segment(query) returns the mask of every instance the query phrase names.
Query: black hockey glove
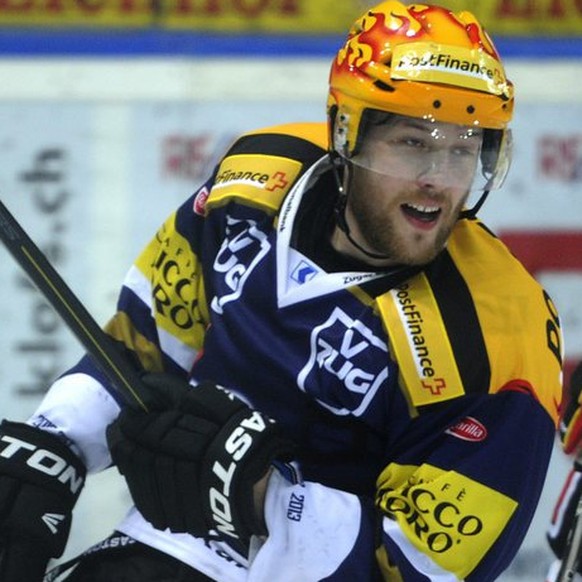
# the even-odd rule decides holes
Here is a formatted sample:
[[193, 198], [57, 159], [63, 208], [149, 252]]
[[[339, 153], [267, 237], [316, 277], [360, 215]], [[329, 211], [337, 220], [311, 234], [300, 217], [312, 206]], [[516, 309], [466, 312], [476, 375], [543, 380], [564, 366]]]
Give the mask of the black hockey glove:
[[572, 374], [569, 384], [565, 390], [563, 406], [565, 407], [561, 415], [561, 420], [559, 428], [564, 450], [568, 454], [573, 453], [582, 448], [582, 361], [577, 365]]
[[[550, 546], [557, 558], [564, 559], [575, 525], [575, 521], [578, 504], [582, 495], [582, 465], [579, 459], [576, 459], [572, 468], [567, 477], [557, 501], [552, 516], [552, 520], [549, 528], [547, 532], [547, 538]], [[578, 572], [582, 573], [582, 562], [578, 567]]]
[[113, 460], [126, 480], [136, 507], [154, 527], [201, 537], [213, 535], [246, 543], [252, 534], [266, 534], [265, 526], [256, 516], [253, 499], [253, 486], [267, 471], [274, 460], [291, 460], [294, 446], [283, 435], [278, 425], [261, 413], [252, 409], [225, 389], [207, 381], [193, 388], [183, 380], [164, 374], [144, 375], [143, 382], [162, 395], [168, 407], [148, 412], [125, 409], [106, 432]]
[[0, 425], [0, 581], [5, 582], [37, 582], [43, 579], [47, 564], [50, 558], [59, 556], [63, 553], [71, 526], [72, 510], [84, 484], [86, 471], [82, 462], [58, 437], [26, 424], [4, 421]]

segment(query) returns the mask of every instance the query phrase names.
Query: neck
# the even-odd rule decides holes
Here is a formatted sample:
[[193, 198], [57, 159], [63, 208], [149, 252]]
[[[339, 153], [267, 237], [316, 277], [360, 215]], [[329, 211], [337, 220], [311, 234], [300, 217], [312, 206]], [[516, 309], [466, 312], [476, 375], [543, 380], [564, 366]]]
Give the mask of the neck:
[[395, 263], [387, 257], [372, 252], [367, 249], [355, 239], [349, 228], [346, 229], [336, 224], [332, 232], [330, 242], [333, 249], [340, 254], [370, 266], [375, 269], [389, 267], [393, 266]]

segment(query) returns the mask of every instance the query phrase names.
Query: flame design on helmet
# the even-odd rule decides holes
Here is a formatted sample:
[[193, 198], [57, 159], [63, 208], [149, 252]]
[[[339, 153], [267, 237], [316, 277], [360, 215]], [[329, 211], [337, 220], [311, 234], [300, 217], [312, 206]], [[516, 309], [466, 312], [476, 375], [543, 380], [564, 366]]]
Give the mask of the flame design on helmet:
[[341, 148], [349, 156], [356, 147], [362, 114], [367, 108], [438, 121], [501, 130], [507, 127], [513, 112], [513, 85], [506, 77], [500, 58], [489, 36], [470, 12], [454, 13], [442, 7], [417, 4], [406, 6], [396, 0], [388, 0], [371, 9], [353, 24], [344, 45], [338, 52], [332, 64], [329, 81], [328, 114], [333, 147], [337, 150]]

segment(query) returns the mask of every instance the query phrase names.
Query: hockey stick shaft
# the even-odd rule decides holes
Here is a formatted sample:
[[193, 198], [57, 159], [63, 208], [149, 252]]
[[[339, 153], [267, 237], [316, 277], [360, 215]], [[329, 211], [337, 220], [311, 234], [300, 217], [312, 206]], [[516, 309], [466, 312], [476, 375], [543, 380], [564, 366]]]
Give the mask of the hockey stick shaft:
[[128, 406], [148, 410], [144, 401], [145, 390], [136, 369], [115, 345], [113, 341], [102, 329], [45, 256], [24, 230], [0, 199], [0, 238], [12, 256], [67, 325], [72, 332], [92, 357], [117, 390]]

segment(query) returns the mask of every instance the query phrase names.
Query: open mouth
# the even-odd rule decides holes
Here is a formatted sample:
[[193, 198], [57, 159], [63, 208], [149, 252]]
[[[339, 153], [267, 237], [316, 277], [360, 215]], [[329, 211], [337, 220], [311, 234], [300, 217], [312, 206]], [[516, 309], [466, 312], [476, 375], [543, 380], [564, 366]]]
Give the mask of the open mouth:
[[442, 211], [440, 207], [406, 203], [401, 206], [404, 213], [410, 218], [426, 223], [431, 223], [436, 221], [440, 215]]

